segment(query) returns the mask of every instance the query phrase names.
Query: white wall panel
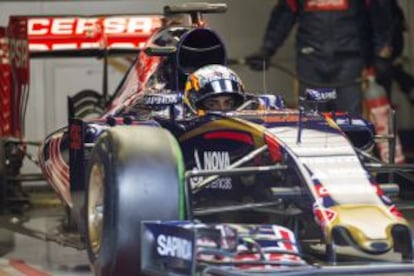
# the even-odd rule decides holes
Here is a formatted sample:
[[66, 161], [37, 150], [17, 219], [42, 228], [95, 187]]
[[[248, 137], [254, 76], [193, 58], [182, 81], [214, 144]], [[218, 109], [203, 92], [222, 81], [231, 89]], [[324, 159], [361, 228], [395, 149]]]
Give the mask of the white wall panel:
[[[46, 68], [47, 75], [50, 76], [50, 80], [47, 85], [48, 97], [48, 101], [49, 105], [45, 109], [53, 116], [46, 116], [46, 129], [47, 133], [51, 132], [57, 128], [67, 125], [68, 120], [67, 113], [67, 96], [72, 96], [81, 90], [90, 89], [102, 93], [103, 81], [102, 77], [103, 73], [103, 61], [92, 58], [87, 58], [85, 59], [76, 59], [74, 60], [60, 59], [53, 62], [47, 61]], [[109, 77], [108, 82], [108, 91], [113, 92], [124, 74], [112, 68], [108, 68], [108, 73]]]

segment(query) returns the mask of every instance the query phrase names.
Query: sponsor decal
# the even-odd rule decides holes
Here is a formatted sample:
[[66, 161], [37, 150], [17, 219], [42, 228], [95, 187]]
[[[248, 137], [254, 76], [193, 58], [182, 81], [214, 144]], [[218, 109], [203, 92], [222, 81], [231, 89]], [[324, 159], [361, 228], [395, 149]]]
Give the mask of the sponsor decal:
[[227, 152], [210, 151], [206, 151], [205, 153], [204, 151], [204, 166], [206, 170], [223, 169], [229, 166], [230, 162], [229, 153]]
[[171, 105], [179, 103], [180, 97], [178, 94], [152, 94], [150, 95], [144, 95], [144, 99], [143, 100], [145, 105]]
[[91, 35], [100, 31], [99, 28], [102, 27], [103, 34], [136, 34], [147, 35], [151, 34], [153, 29], [154, 29], [153, 18], [140, 16], [142, 17], [113, 17], [101, 18], [97, 17], [93, 18], [64, 17], [58, 18], [30, 18], [28, 21], [28, 36], [62, 35]]
[[157, 238], [157, 253], [162, 256], [174, 257], [188, 261], [191, 261], [192, 253], [192, 244], [190, 240], [185, 239], [178, 237], [167, 235], [160, 234]]
[[349, 0], [307, 0], [305, 3], [305, 10], [308, 11], [341, 11], [349, 9]]
[[79, 49], [86, 49], [107, 47], [108, 48], [141, 48], [153, 32], [161, 26], [161, 16], [110, 16], [108, 17], [34, 17], [28, 18], [28, 35], [30, 51], [70, 50]]
[[[203, 151], [203, 166], [201, 162], [199, 154], [197, 148], [194, 152], [194, 159], [197, 166], [193, 169], [200, 170], [217, 170], [224, 169], [230, 166], [230, 157], [229, 152], [219, 151]], [[207, 187], [208, 189], [231, 190], [232, 188], [232, 181], [230, 177], [222, 177], [210, 183]], [[192, 187], [198, 186], [196, 185], [200, 183], [204, 180], [204, 177], [194, 177], [190, 180]]]

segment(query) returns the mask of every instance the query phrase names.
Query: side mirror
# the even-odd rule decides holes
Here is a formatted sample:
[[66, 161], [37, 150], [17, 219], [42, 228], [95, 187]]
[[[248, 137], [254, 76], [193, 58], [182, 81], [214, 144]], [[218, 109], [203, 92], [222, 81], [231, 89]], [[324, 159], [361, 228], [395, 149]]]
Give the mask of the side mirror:
[[311, 88], [307, 88], [305, 91], [305, 99], [308, 101], [312, 101], [322, 103], [334, 100], [336, 100], [337, 96], [336, 90], [332, 88], [316, 88], [318, 89]]
[[286, 107], [284, 98], [280, 95], [266, 94], [262, 94], [264, 95], [258, 95], [257, 99], [262, 106], [269, 110], [278, 110], [283, 109]]
[[300, 104], [305, 111], [310, 112], [316, 113], [319, 112], [319, 105], [321, 104], [325, 104], [329, 102], [334, 101], [336, 100], [337, 96], [336, 90], [333, 88], [307, 88], [305, 91], [305, 97], [301, 97], [299, 98]]

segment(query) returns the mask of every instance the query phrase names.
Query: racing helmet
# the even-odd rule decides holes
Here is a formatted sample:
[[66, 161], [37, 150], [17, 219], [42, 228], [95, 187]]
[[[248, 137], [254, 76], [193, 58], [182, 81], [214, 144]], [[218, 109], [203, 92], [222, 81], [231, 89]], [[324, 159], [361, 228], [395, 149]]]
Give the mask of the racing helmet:
[[[186, 82], [184, 96], [184, 101], [191, 112], [198, 114], [202, 111], [207, 110], [226, 111], [235, 109], [243, 103], [245, 97], [244, 92], [244, 85], [236, 73], [227, 67], [222, 65], [215, 64], [213, 65], [207, 65], [202, 67], [189, 75]], [[225, 109], [219, 108], [213, 108], [207, 103], [213, 99], [218, 99], [219, 96], [227, 96], [229, 103]]]

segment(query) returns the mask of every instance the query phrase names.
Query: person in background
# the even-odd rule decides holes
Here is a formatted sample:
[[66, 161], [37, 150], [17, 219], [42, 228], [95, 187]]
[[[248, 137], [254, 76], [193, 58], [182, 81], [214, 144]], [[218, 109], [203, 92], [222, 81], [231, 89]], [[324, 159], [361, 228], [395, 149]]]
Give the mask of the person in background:
[[334, 1], [318, 0], [279, 0], [271, 13], [267, 26], [262, 45], [258, 51], [246, 57], [247, 64], [254, 70], [260, 70], [267, 69], [271, 58], [283, 44], [296, 23], [297, 24], [296, 41], [296, 72], [301, 81], [299, 91], [301, 96], [306, 88], [317, 88], [322, 85], [335, 88], [337, 92], [337, 98], [334, 109], [361, 115], [363, 98], [360, 80], [364, 67], [373, 66], [378, 69], [377, 74], [388, 74], [390, 65], [390, 60], [392, 53], [391, 42], [393, 27], [393, 20], [391, 10], [392, 0], [338, 0]]
[[389, 66], [390, 70], [387, 74], [378, 75], [376, 79], [378, 83], [382, 85], [385, 89], [391, 101], [391, 90], [393, 80], [399, 87], [401, 92], [407, 96], [411, 104], [414, 105], [414, 77], [404, 69], [403, 63], [402, 56], [405, 44], [404, 37], [404, 32], [407, 31], [407, 25], [404, 13], [397, 0], [393, 0], [392, 3], [391, 9], [393, 16], [393, 29], [391, 43], [392, 50], [392, 54], [390, 60], [391, 66]]

